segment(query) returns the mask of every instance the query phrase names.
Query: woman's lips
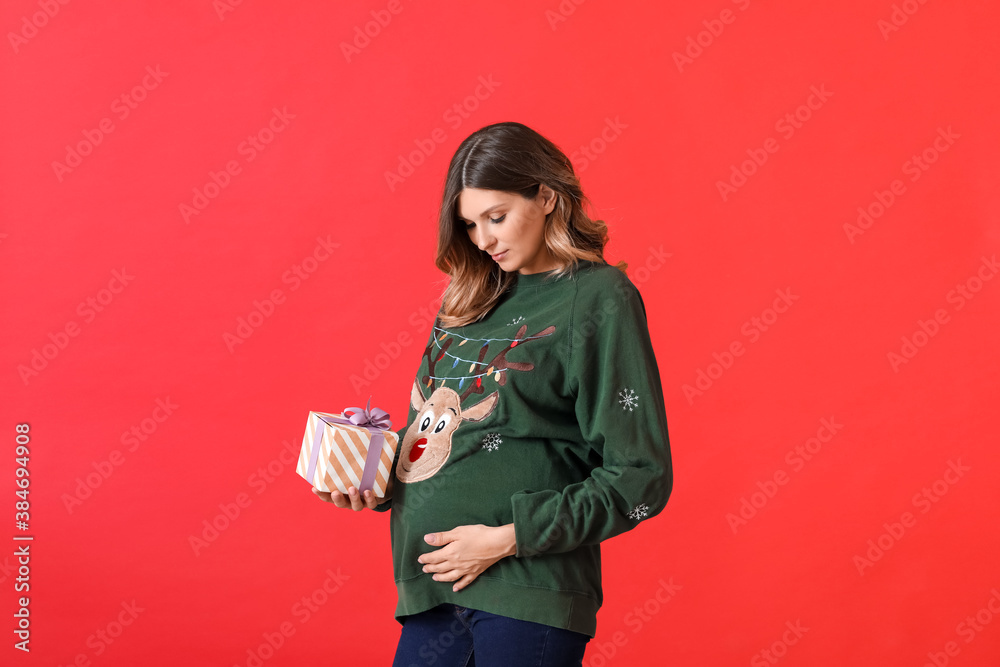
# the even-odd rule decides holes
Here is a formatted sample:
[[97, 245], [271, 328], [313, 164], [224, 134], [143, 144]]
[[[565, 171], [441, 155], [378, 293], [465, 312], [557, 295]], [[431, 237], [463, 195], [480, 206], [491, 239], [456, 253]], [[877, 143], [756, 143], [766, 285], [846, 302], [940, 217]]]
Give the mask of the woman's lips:
[[409, 460], [411, 463], [416, 461], [424, 453], [427, 443], [427, 438], [421, 438], [415, 442], [409, 454]]
[[502, 251], [504, 252], [494, 255], [492, 255], [492, 257], [495, 261], [499, 261], [504, 258], [508, 251]]

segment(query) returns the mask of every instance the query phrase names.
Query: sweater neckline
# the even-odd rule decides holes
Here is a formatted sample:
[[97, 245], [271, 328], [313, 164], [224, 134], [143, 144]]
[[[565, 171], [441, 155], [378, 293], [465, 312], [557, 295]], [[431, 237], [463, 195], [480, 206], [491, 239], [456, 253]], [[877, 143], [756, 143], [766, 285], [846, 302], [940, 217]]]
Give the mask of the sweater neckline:
[[598, 265], [598, 263], [590, 260], [579, 260], [577, 263], [577, 268], [571, 273], [555, 278], [554, 276], [558, 269], [530, 274], [525, 275], [517, 272], [516, 275], [515, 287], [535, 287], [553, 284], [570, 277], [575, 272]]

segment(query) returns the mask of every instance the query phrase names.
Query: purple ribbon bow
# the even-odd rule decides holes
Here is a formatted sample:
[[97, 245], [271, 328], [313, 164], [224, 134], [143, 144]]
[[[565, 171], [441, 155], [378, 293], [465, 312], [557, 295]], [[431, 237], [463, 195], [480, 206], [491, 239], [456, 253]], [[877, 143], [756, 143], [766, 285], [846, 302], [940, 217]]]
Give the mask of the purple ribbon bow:
[[363, 494], [365, 490], [372, 489], [377, 472], [378, 464], [384, 444], [383, 429], [390, 429], [392, 425], [387, 412], [377, 407], [371, 408], [371, 396], [365, 408], [351, 407], [343, 409], [342, 414], [354, 413], [345, 419], [319, 415], [313, 438], [311, 456], [306, 478], [312, 482], [316, 470], [322, 438], [323, 422], [330, 425], [341, 424], [350, 424], [365, 428], [371, 435], [358, 493]]

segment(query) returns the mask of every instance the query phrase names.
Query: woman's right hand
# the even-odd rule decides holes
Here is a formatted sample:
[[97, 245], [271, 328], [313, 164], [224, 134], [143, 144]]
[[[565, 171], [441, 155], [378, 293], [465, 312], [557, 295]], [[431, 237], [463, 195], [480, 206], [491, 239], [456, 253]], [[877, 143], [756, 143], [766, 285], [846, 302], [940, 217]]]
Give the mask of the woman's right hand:
[[372, 509], [391, 498], [394, 480], [390, 477], [387, 487], [385, 497], [377, 498], [372, 490], [366, 490], [364, 496], [358, 493], [357, 488], [353, 486], [349, 487], [347, 495], [335, 489], [331, 492], [323, 492], [313, 486], [312, 490], [321, 500], [335, 504], [338, 508], [350, 508], [358, 512], [365, 508]]

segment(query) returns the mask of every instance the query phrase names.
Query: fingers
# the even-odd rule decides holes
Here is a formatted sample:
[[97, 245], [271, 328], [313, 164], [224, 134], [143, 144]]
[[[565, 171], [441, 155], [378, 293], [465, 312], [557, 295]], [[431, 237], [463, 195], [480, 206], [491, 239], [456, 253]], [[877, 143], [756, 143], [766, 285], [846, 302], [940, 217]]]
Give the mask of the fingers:
[[338, 490], [334, 489], [331, 493], [331, 501], [339, 508], [349, 508], [351, 505], [350, 500], [343, 493]]
[[432, 574], [432, 579], [436, 581], [453, 581], [469, 573], [470, 569], [468, 565], [460, 564], [446, 556], [441, 556], [439, 552], [434, 552], [435, 559], [427, 559], [432, 554], [425, 554], [421, 556], [423, 564], [422, 571], [427, 574]]
[[464, 574], [454, 569], [450, 569], [450, 570], [433, 574], [432, 579], [436, 581], [454, 581], [462, 577]]
[[[445, 547], [421, 554], [417, 559], [419, 563], [421, 563], [434, 566], [438, 568], [443, 567], [452, 556], [454, 552], [450, 549]], [[425, 564], [425, 572], [436, 571], [436, 569], [428, 569]]]
[[357, 488], [351, 485], [348, 490], [351, 509], [357, 512], [365, 508], [365, 501], [361, 496]]
[[364, 493], [365, 503], [368, 508], [374, 510], [377, 505], [385, 500], [377, 497], [372, 490], [366, 490]]
[[349, 508], [355, 511], [360, 511], [366, 508], [373, 509], [385, 499], [377, 498], [372, 490], [366, 490], [363, 495], [359, 493], [356, 487], [350, 486], [347, 495], [335, 489], [330, 492], [319, 491], [315, 486], [311, 489], [321, 500], [334, 504], [340, 508]]
[[443, 546], [448, 544], [457, 539], [465, 526], [459, 526], [449, 531], [445, 531], [433, 533], [427, 533], [424, 537], [426, 543], [437, 546]]
[[474, 570], [470, 572], [467, 566], [458, 567], [440, 550], [420, 555], [417, 561], [423, 563], [422, 572], [432, 574], [432, 579], [436, 581], [449, 582], [456, 582], [452, 589], [456, 592], [467, 586], [476, 579], [479, 573]]
[[351, 502], [343, 493], [335, 489], [330, 492], [321, 491], [314, 487], [311, 490], [322, 500], [334, 504], [340, 508], [344, 508], [351, 507]]
[[453, 591], [457, 592], [458, 591], [464, 588], [474, 581], [477, 576], [476, 574], [467, 574], [459, 580], [453, 587]]
[[473, 573], [463, 574], [457, 570], [451, 570], [447, 572], [435, 574], [431, 577], [436, 581], [449, 582], [456, 581], [451, 590], [456, 592], [466, 587], [474, 581], [477, 577], [479, 573]]
[[[339, 506], [343, 506], [337, 498], [335, 498], [331, 492], [327, 492], [321, 491], [314, 487], [313, 486], [312, 490], [319, 498], [325, 502], [333, 503]], [[340, 494], [336, 490], [333, 492], [342, 497], [342, 494]]]

